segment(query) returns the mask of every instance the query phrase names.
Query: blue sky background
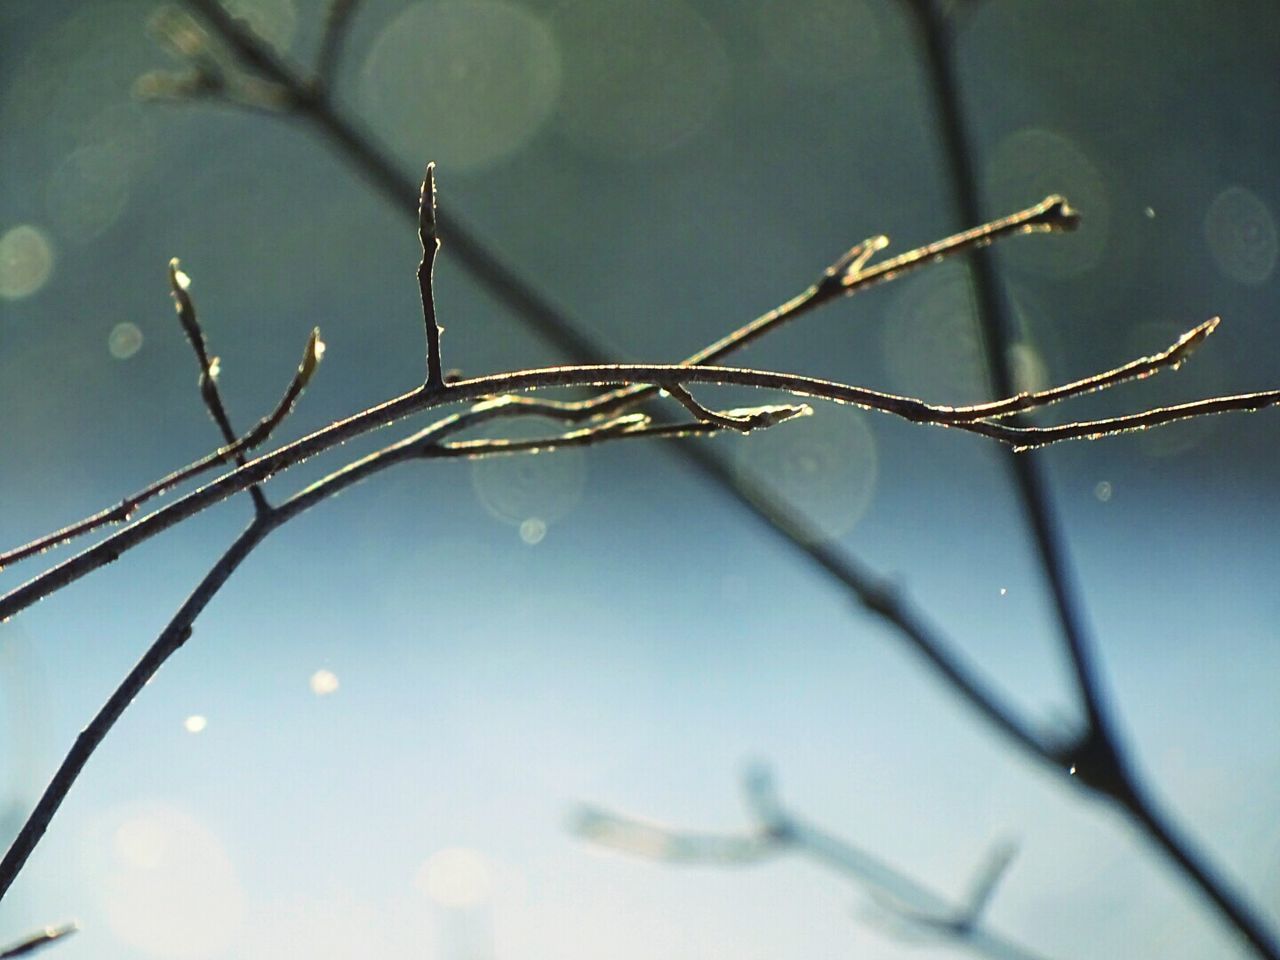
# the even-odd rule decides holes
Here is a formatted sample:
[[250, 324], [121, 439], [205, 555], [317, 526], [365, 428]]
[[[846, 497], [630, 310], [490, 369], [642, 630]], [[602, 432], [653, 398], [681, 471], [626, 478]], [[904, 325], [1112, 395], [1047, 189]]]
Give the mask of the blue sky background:
[[[386, 957], [449, 960], [952, 956], [953, 947], [905, 947], [863, 922], [863, 890], [796, 857], [741, 871], [660, 866], [590, 850], [565, 829], [584, 800], [671, 823], [726, 831], [746, 826], [739, 779], [748, 761], [769, 761], [790, 807], [954, 897], [994, 840], [1017, 837], [1021, 850], [989, 912], [992, 925], [1048, 956], [1232, 956], [1236, 946], [1190, 890], [1115, 816], [1012, 753], [885, 628], [659, 445], [630, 443], [534, 460], [402, 466], [342, 495], [275, 534], [240, 570], [99, 751], [0, 910], [0, 941], [72, 916], [84, 926], [60, 958]], [[390, 151], [408, 178], [436, 158], [442, 202], [541, 290], [626, 359], [673, 361], [800, 290], [853, 241], [885, 231], [898, 252], [958, 229], [912, 38], [899, 6], [867, 0], [565, 0], [369, 0], [356, 18], [335, 95]], [[329, 346], [320, 374], [278, 439], [291, 439], [414, 385], [422, 370], [414, 229], [300, 125], [218, 108], [137, 102], [135, 78], [174, 66], [147, 32], [152, 2], [16, 2], [0, 5], [0, 542], [14, 545], [116, 500], [216, 443], [166, 291], [167, 258], [183, 258], [235, 422], [246, 426], [275, 402], [314, 324]], [[1032, 380], [1071, 380], [1157, 349], [1213, 314], [1223, 327], [1184, 368], [1049, 415], [1093, 416], [1279, 384], [1275, 139], [1280, 32], [1266, 3], [990, 3], [960, 4], [959, 60], [989, 215], [1003, 215], [1060, 191], [1085, 215], [1079, 234], [1014, 239], [995, 254], [1022, 333], [1022, 368]], [[1238, 887], [1280, 926], [1280, 678], [1275, 411], [1049, 449], [1043, 457], [1118, 718], [1155, 792]], [[707, 440], [741, 469], [772, 481], [833, 538], [897, 584], [998, 687], [1048, 729], [1068, 729], [1076, 710], [1045, 594], [999, 452], [981, 439], [820, 404], [816, 416], [762, 435]], [[0, 627], [0, 797], [12, 832], [78, 731], [251, 513], [240, 499], [216, 508]], [[964, 269], [947, 264], [830, 307], [742, 355], [745, 362], [959, 403], [985, 396]], [[473, 374], [560, 361], [445, 257], [436, 283], [447, 364]], [[311, 0], [239, 0], [237, 9], [300, 61], [314, 56], [321, 5]], [[401, 425], [273, 480], [275, 497], [408, 430]], [[35, 566], [0, 573], [7, 590]]]

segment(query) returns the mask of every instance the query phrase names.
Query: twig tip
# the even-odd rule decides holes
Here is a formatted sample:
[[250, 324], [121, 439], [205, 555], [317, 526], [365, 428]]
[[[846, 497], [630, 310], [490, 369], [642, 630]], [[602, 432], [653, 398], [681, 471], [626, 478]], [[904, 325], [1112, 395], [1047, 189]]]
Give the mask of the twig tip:
[[435, 243], [436, 239], [436, 217], [437, 195], [434, 172], [436, 163], [432, 161], [427, 164], [425, 175], [420, 187], [419, 206], [419, 232], [425, 249], [429, 240]]
[[189, 275], [184, 272], [181, 268], [180, 260], [175, 257], [170, 259], [168, 267], [170, 282], [175, 291], [188, 291], [191, 281]]
[[311, 332], [297, 376], [299, 390], [306, 387], [323, 357], [326, 350], [326, 344], [320, 337], [320, 327], [315, 327]]
[[1039, 229], [1054, 232], [1070, 232], [1078, 228], [1081, 221], [1081, 215], [1077, 209], [1073, 208], [1063, 196], [1054, 194], [1048, 197], [1037, 206], [1035, 216], [1027, 222], [1031, 229]]

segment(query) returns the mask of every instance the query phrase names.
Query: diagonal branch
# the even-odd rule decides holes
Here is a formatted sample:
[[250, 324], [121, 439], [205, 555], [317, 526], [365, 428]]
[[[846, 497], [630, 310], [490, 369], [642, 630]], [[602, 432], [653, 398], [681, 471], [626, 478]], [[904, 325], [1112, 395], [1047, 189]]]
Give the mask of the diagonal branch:
[[[980, 919], [995, 880], [989, 864], [979, 874], [981, 901], [972, 896], [957, 905], [912, 877], [867, 852], [787, 811], [776, 800], [768, 772], [757, 768], [746, 777], [746, 796], [758, 823], [753, 831], [724, 834], [700, 833], [674, 829], [592, 807], [580, 808], [570, 822], [571, 830], [587, 841], [628, 854], [665, 863], [734, 867], [756, 864], [790, 851], [802, 855], [864, 886], [877, 903], [893, 916], [904, 929], [949, 942], [996, 960], [1042, 960], [1041, 956], [993, 931]], [[999, 872], [1008, 864], [1007, 852], [998, 861]]]
[[324, 29], [315, 68], [315, 83], [323, 92], [331, 88], [335, 77], [350, 24], [360, 0], [330, 0], [325, 12]]
[[[887, 236], [877, 235], [858, 243], [829, 266], [818, 281], [796, 296], [688, 357], [682, 363], [690, 366], [711, 364], [732, 354], [805, 314], [842, 297], [850, 296], [876, 285], [897, 279], [918, 269], [990, 244], [1005, 238], [1032, 233], [1066, 232], [1076, 229], [1080, 219], [1064, 198], [1054, 195], [1029, 208], [982, 224], [867, 267], [868, 260], [890, 243]], [[646, 399], [655, 393], [654, 387], [634, 386], [607, 393], [583, 403], [595, 412], [604, 412]]]
[[57, 942], [77, 932], [79, 928], [75, 922], [52, 927], [47, 927], [42, 930], [19, 941], [0, 948], [0, 960], [6, 960], [31, 954]]
[[[1110, 710], [1079, 589], [1075, 582], [1066, 541], [1035, 458], [1011, 456], [1009, 463], [1051, 593], [1086, 726], [1067, 759], [1093, 789], [1113, 799], [1217, 909], [1222, 917], [1247, 939], [1259, 956], [1280, 960], [1280, 942], [1266, 920], [1154, 809], [1133, 768]], [[906, 0], [928, 75], [953, 191], [962, 222], [975, 222], [980, 206], [973, 156], [954, 60], [953, 35], [936, 0]], [[1007, 350], [1009, 324], [991, 258], [979, 252], [971, 259], [984, 351], [996, 396], [1009, 395], [1012, 381]], [[1102, 429], [1135, 429], [1182, 418], [1174, 409], [1167, 409], [1150, 422], [1131, 421], [1131, 425], [1095, 422]], [[1263, 396], [1255, 397], [1258, 403], [1270, 402]], [[1200, 407], [1199, 412], [1215, 412], [1212, 408]], [[1021, 446], [1024, 450], [1039, 444], [1034, 442]], [[1249, 409], [1231, 404], [1229, 409]]]
[[[728, 355], [808, 311], [832, 301], [843, 288], [848, 295], [870, 284], [892, 280], [918, 267], [967, 250], [974, 245], [1021, 233], [1071, 229], [1075, 218], [1063, 199], [1051, 196], [1038, 205], [884, 261], [868, 272], [863, 270], [866, 260], [888, 242], [878, 236], [855, 246], [824, 272], [822, 280], [784, 305], [747, 324], [683, 361], [687, 365], [705, 364]], [[0, 569], [107, 524], [127, 521], [139, 504], [226, 460], [226, 451], [219, 451], [82, 521], [0, 556]], [[439, 333], [432, 292], [432, 266], [426, 262], [428, 245], [433, 259], [440, 240], [435, 236], [434, 171], [431, 165], [419, 196], [419, 236], [425, 256], [418, 273], [428, 340], [428, 366], [438, 353]], [[628, 408], [656, 394], [658, 388], [641, 385], [620, 388], [587, 400], [565, 404], [560, 408], [583, 419]], [[195, 317], [184, 274], [182, 283], [170, 280], [181, 319]], [[216, 358], [210, 361], [201, 335], [196, 356], [203, 356], [202, 371], [216, 365]], [[721, 473], [732, 489], [734, 481], [727, 472]], [[277, 411], [288, 410], [288, 395]], [[258, 445], [241, 441], [243, 451]], [[171, 277], [177, 271], [175, 260], [171, 265]], [[1000, 410], [992, 409], [985, 415], [996, 416]], [[434, 202], [424, 205], [428, 192]], [[431, 349], [433, 331], [437, 349]], [[424, 224], [424, 213], [431, 221]]]
[[12, 564], [39, 554], [107, 525], [128, 521], [139, 506], [185, 482], [233, 459], [244, 467], [243, 454], [263, 444], [290, 413], [313, 375], [324, 353], [325, 345], [319, 338], [319, 329], [315, 328], [309, 337], [302, 360], [279, 403], [247, 433], [231, 443], [127, 496], [118, 504], [0, 555], [0, 571]]
[[[1120, 417], [1119, 421], [1088, 421], [1043, 431], [1059, 431], [1057, 435], [982, 419], [989, 406], [951, 407], [817, 378], [732, 367], [628, 364], [544, 368], [460, 380], [433, 390], [423, 386], [337, 422], [252, 461], [138, 521], [0, 597], [0, 620], [10, 617], [41, 598], [118, 558], [122, 553], [200, 511], [315, 454], [417, 412], [452, 402], [474, 401], [501, 394], [554, 387], [608, 386], [647, 383], [665, 389], [698, 383], [755, 387], [864, 407], [921, 424], [958, 428], [1018, 447], [1055, 439], [1094, 438], [1135, 428], [1136, 424]], [[1208, 413], [1258, 409], [1280, 403], [1280, 390], [1212, 399], [1137, 415], [1151, 419], [1146, 425]], [[998, 410], [1016, 402], [1034, 408], [1036, 393], [998, 402]], [[1056, 397], [1060, 390], [1043, 391]]]
[[[513, 402], [489, 401], [468, 411], [443, 418], [410, 437], [345, 466], [314, 483], [265, 514], [260, 514], [212, 567], [174, 617], [77, 738], [0, 863], [0, 901], [20, 873], [88, 761], [121, 716], [166, 661], [190, 639], [196, 619], [240, 565], [269, 534], [312, 507], [390, 466], [418, 459], [506, 455], [573, 446], [585, 446], [611, 439], [707, 435], [720, 431], [719, 425], [705, 421], [651, 426], [644, 414], [630, 414], [560, 436], [531, 441], [464, 441], [453, 444], [441, 443], [449, 436], [494, 419], [536, 415], [565, 418], [562, 405], [522, 399]], [[770, 408], [774, 422], [780, 423], [808, 408]]]
[[[199, 388], [206, 407], [220, 431], [226, 446], [236, 444], [237, 437], [223, 403], [217, 383], [220, 367], [219, 358], [210, 356], [203, 330], [199, 323], [190, 291], [190, 278], [180, 267], [179, 259], [173, 257], [169, 264], [169, 277], [171, 290], [180, 324], [190, 343], [200, 368]], [[248, 489], [258, 514], [270, 511], [270, 506], [260, 486], [255, 484]], [[246, 461], [243, 450], [237, 450], [233, 456], [235, 463], [242, 467]]]

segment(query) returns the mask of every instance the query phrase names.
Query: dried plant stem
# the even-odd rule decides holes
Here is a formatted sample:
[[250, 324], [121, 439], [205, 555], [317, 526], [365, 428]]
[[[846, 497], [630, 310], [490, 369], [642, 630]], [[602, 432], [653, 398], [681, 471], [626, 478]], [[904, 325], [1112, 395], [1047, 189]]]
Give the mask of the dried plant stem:
[[[1246, 899], [1231, 887], [1157, 811], [1133, 769], [1114, 718], [1096, 659], [1081, 595], [1074, 578], [1065, 538], [1035, 458], [1011, 456], [1009, 463], [1053, 601], [1084, 717], [1084, 728], [1063, 757], [1094, 789], [1114, 800], [1218, 910], [1222, 917], [1247, 939], [1259, 956], [1280, 960], [1280, 942]], [[927, 72], [961, 222], [976, 222], [980, 208], [977, 183], [955, 67], [949, 23], [936, 0], [907, 0], [905, 7], [912, 18]], [[971, 259], [984, 351], [997, 397], [1010, 394], [1012, 379], [1007, 350], [1009, 323], [991, 260], [980, 252]], [[1101, 431], [1138, 429], [1216, 410], [1210, 405], [1192, 404], [1153, 411], [1154, 420], [1140, 416], [1096, 422]], [[1038, 433], [1025, 444], [1013, 445], [1016, 453], [1070, 436], [1093, 436], [1087, 432], [1075, 435], [1068, 430], [1056, 433]], [[1276, 400], [1259, 396], [1253, 401], [1237, 399], [1231, 410], [1251, 402], [1268, 405]]]
[[[1080, 219], [1063, 197], [1054, 195], [1031, 207], [958, 233], [867, 267], [869, 259], [889, 244], [888, 236], [878, 234], [855, 245], [828, 268], [817, 282], [787, 302], [753, 320], [682, 361], [686, 365], [711, 364], [741, 349], [795, 319], [835, 300], [901, 277], [918, 269], [1013, 236], [1075, 230]], [[625, 400], [640, 400], [651, 396], [657, 388], [640, 385], [617, 390], [585, 402], [595, 412], [614, 409]]]
[[47, 927], [36, 933], [6, 947], [0, 947], [0, 960], [5, 960], [29, 955], [48, 946], [53, 944], [78, 931], [78, 926], [74, 923], [68, 923], [53, 927]]
[[[983, 701], [981, 686], [967, 689], [948, 675], [938, 637], [922, 633], [919, 646], [955, 687], [1023, 745], [1055, 765], [1070, 760], [1079, 770], [1078, 783], [1118, 800], [1187, 875], [1196, 881], [1264, 956], [1277, 956], [1263, 925], [1189, 851], [1141, 795], [1119, 749], [1105, 707], [1057, 530], [1033, 464], [1024, 458], [1013, 462], [1035, 536], [1043, 556], [1088, 721], [1088, 729], [1066, 749], [1050, 750], [1026, 732], [996, 700]], [[966, 419], [926, 421], [967, 429], [1000, 439], [1019, 450], [1072, 437], [1102, 435], [1225, 410], [1257, 409], [1280, 401], [1276, 392], [1213, 399], [1121, 417], [1049, 428], [995, 423], [995, 419], [1030, 407], [1012, 393], [1000, 339], [1000, 305], [989, 266], [979, 257], [977, 281], [984, 317], [993, 318], [986, 344], [1004, 410]], [[355, 127], [332, 112], [320, 84], [306, 82], [213, 0], [188, 0], [231, 45], [236, 57], [285, 94], [280, 105], [313, 122], [388, 195], [399, 198], [407, 191], [392, 166]], [[469, 267], [484, 276], [489, 286], [577, 359], [599, 356], [592, 344], [478, 244], [446, 224], [444, 230]], [[977, 210], [972, 173], [944, 37], [935, 7], [924, 0], [912, 0], [911, 6], [919, 15], [960, 203], [970, 212]], [[802, 544], [811, 558], [831, 572], [847, 566], [845, 580], [870, 608], [884, 615], [910, 639], [911, 633], [902, 610], [877, 591], [876, 581], [833, 552], [829, 557]], [[846, 255], [848, 275], [864, 275], [867, 260], [884, 242], [874, 237]], [[602, 437], [626, 434], [638, 421], [620, 418], [575, 432]], [[620, 393], [702, 382], [736, 382], [683, 378], [664, 381], [656, 376], [640, 385], [624, 381]], [[226, 478], [245, 477], [269, 458], [259, 458]], [[802, 302], [789, 305], [791, 318], [808, 307]], [[436, 445], [433, 449], [459, 451], [460, 444]], [[774, 529], [788, 531], [774, 510]], [[288, 464], [281, 463], [262, 472], [263, 478]], [[1056, 401], [1045, 395], [1037, 406]], [[487, 448], [498, 453], [498, 440]], [[1120, 367], [1110, 373], [1125, 378]]]
[[[1280, 390], [1207, 400], [1105, 421], [1086, 421], [1055, 428], [1011, 427], [986, 418], [989, 410], [1032, 409], [1039, 405], [1038, 396], [1062, 397], [1062, 388], [1026, 394], [994, 403], [960, 407], [943, 406], [817, 378], [732, 367], [630, 364], [612, 364], [538, 369], [467, 379], [433, 389], [422, 387], [382, 403], [260, 457], [147, 516], [0, 597], [0, 620], [5, 620], [40, 599], [115, 559], [136, 545], [254, 483], [258, 483], [322, 451], [410, 415], [448, 403], [475, 401], [490, 396], [552, 387], [601, 386], [647, 383], [664, 389], [697, 383], [757, 387], [876, 410], [918, 423], [953, 427], [1018, 446], [1120, 432], [1208, 413], [1258, 409], [1280, 403]], [[1098, 377], [1076, 382], [1092, 386]]]
[[[557, 437], [523, 441], [463, 441], [448, 445], [442, 443], [448, 436], [495, 419], [534, 415], [564, 418], [565, 412], [561, 404], [533, 402], [492, 402], [466, 412], [446, 417], [408, 438], [350, 464], [316, 482], [268, 512], [260, 514], [217, 561], [154, 642], [79, 735], [0, 863], [0, 901], [4, 898], [95, 750], [162, 665], [190, 639], [194, 622], [244, 560], [271, 533], [317, 504], [385, 469], [411, 460], [506, 455], [582, 445], [623, 438], [707, 435], [722, 429], [717, 424], [702, 422], [650, 426], [642, 415], [631, 415]], [[780, 422], [787, 417], [779, 415], [774, 422]], [[800, 408], [789, 408], [794, 416]]]
[[[803, 314], [873, 284], [888, 281], [917, 268], [1004, 237], [1074, 228], [1075, 217], [1064, 199], [1051, 196], [1033, 207], [891, 258], [864, 270], [867, 259], [889, 242], [882, 236], [858, 244], [826, 270], [821, 280], [790, 301], [752, 321], [682, 361], [682, 365], [700, 365], [726, 357]], [[0, 569], [110, 524], [126, 522], [141, 504], [233, 458], [243, 467], [243, 453], [259, 446], [288, 414], [311, 374], [302, 372], [316, 365], [323, 349], [314, 330], [298, 372], [278, 407], [245, 436], [228, 442], [227, 446], [85, 519], [0, 555]], [[440, 353], [440, 326], [436, 317], [432, 284], [434, 259], [440, 246], [436, 223], [436, 193], [432, 163], [419, 191], [418, 220], [423, 259], [417, 271], [427, 340], [428, 386], [443, 387]], [[210, 358], [189, 292], [189, 281], [174, 259], [170, 265], [170, 282], [180, 321], [191, 342], [202, 371], [201, 387], [215, 419], [227, 437], [231, 429], [216, 388], [216, 358]], [[630, 408], [654, 396], [658, 387], [638, 385], [618, 389], [563, 407], [584, 418]], [[1212, 320], [1206, 329], [1198, 327], [1194, 341], [1171, 349], [1170, 355], [1151, 365], [1154, 358], [1145, 358], [1151, 368], [1179, 363], [1217, 324]], [[1125, 379], [1145, 375], [1140, 371], [1125, 373]]]
[[[222, 400], [217, 382], [219, 369], [218, 358], [210, 356], [203, 330], [198, 320], [194, 304], [189, 292], [189, 277], [180, 270], [180, 261], [174, 257], [169, 264], [170, 286], [180, 324], [193, 350], [200, 368], [199, 386], [202, 400], [220, 432], [227, 447], [235, 447], [238, 439]], [[261, 487], [255, 484], [248, 489], [258, 514], [268, 512], [270, 506]], [[243, 466], [246, 461], [243, 448], [237, 448], [232, 456], [237, 466]]]
[[[142, 504], [203, 473], [234, 460], [242, 467], [246, 464], [242, 455], [262, 445], [290, 413], [315, 371], [323, 352], [318, 329], [313, 329], [304, 351], [303, 359], [276, 407], [243, 436], [125, 498], [118, 504], [0, 555], [0, 571], [12, 564], [36, 555], [107, 525], [127, 521]], [[269, 510], [264, 497], [260, 503]]]
[[442, 370], [440, 337], [442, 329], [436, 317], [433, 288], [433, 271], [435, 259], [440, 247], [436, 224], [436, 211], [437, 201], [434, 174], [434, 163], [429, 163], [421, 186], [418, 205], [419, 238], [423, 251], [423, 257], [417, 272], [424, 317], [427, 352], [427, 369], [426, 386], [429, 391], [439, 389], [445, 386]]
[[1007, 844], [996, 847], [985, 862], [964, 902], [956, 903], [930, 889], [925, 884], [862, 849], [788, 811], [777, 800], [769, 771], [757, 767], [746, 775], [746, 797], [756, 825], [748, 832], [708, 834], [675, 829], [591, 807], [582, 807], [572, 821], [572, 829], [583, 839], [627, 854], [661, 862], [736, 867], [758, 863], [789, 852], [800, 854], [866, 887], [885, 917], [904, 932], [948, 942], [995, 960], [1042, 960], [1042, 956], [989, 929], [981, 917], [1014, 851]]

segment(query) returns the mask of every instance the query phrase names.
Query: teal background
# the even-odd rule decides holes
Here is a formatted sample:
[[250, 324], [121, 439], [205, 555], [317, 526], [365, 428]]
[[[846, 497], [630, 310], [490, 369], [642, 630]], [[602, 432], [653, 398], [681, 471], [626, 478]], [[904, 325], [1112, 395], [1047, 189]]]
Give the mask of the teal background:
[[[465, 463], [402, 466], [323, 505], [272, 537], [234, 577], [92, 761], [0, 911], [0, 942], [72, 916], [84, 926], [57, 957], [711, 958], [945, 956], [953, 947], [901, 945], [860, 920], [866, 895], [844, 879], [790, 856], [752, 870], [679, 869], [599, 854], [564, 829], [573, 805], [586, 800], [676, 824], [731, 831], [746, 824], [737, 781], [748, 760], [770, 761], [791, 807], [955, 897], [994, 839], [1018, 837], [1021, 851], [990, 909], [991, 925], [1049, 956], [1244, 956], [1200, 901], [1117, 817], [1007, 749], [884, 628], [655, 442], [474, 469]], [[361, 117], [411, 179], [434, 157], [443, 203], [540, 290], [627, 359], [673, 361], [802, 289], [851, 242], [884, 231], [899, 252], [959, 229], [906, 12], [892, 2], [374, 0], [360, 6], [335, 89], [340, 109]], [[277, 439], [291, 439], [410, 387], [423, 375], [415, 229], [299, 123], [208, 105], [141, 102], [130, 93], [139, 75], [176, 68], [147, 30], [152, 2], [6, 2], [0, 6], [0, 240], [24, 225], [45, 239], [0, 261], [0, 543], [13, 546], [112, 502], [216, 444], [166, 291], [166, 261], [181, 256], [238, 426], [274, 405], [314, 324], [329, 346], [317, 379]], [[1050, 419], [1100, 415], [1278, 384], [1275, 135], [1280, 119], [1280, 32], [1270, 3], [958, 3], [958, 67], [989, 215], [1002, 215], [1061, 191], [1084, 213], [1079, 234], [1010, 240], [994, 253], [1019, 322], [1026, 376], [1068, 381], [1163, 347], [1191, 325], [1221, 314], [1222, 330], [1181, 370], [1052, 411]], [[1053, 449], [1042, 454], [1116, 710], [1148, 781], [1228, 877], [1280, 927], [1277, 417], [1264, 411]], [[1076, 713], [1045, 592], [998, 450], [979, 438], [821, 404], [816, 416], [762, 436], [706, 440], [746, 470], [764, 471], [841, 544], [893, 579], [988, 677], [1047, 729], [1067, 730]], [[78, 731], [251, 514], [247, 498], [214, 509], [0, 627], [0, 832], [13, 832]], [[743, 362], [961, 403], [985, 396], [964, 270], [947, 264], [834, 305], [742, 354]], [[561, 361], [447, 259], [436, 281], [447, 365], [475, 374]], [[242, 0], [239, 8], [301, 62], [315, 55], [320, 3]], [[272, 481], [275, 498], [410, 429], [402, 424]], [[429, 882], [435, 853], [473, 850], [452, 881], [476, 895], [459, 907]], [[31, 576], [40, 560], [0, 573], [5, 590]], [[322, 668], [341, 686], [318, 697], [307, 683]], [[127, 359], [117, 353], [126, 322], [143, 340]], [[752, 396], [706, 390], [704, 400], [736, 405]], [[546, 525], [536, 544], [519, 534], [530, 518]]]

